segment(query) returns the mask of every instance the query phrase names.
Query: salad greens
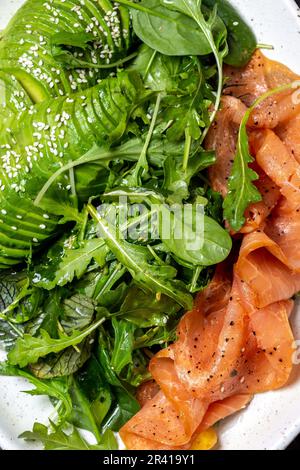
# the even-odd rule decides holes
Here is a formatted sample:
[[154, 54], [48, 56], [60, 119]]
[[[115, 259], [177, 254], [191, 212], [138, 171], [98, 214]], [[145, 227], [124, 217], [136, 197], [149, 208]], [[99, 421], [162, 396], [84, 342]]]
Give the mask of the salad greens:
[[[41, 441], [46, 449], [115, 449], [117, 445], [114, 435], [139, 409], [135, 388], [151, 378], [148, 368], [149, 360], [158, 350], [176, 340], [176, 327], [183, 313], [192, 308], [194, 295], [205, 287], [213, 275], [214, 267], [230, 254], [232, 241], [223, 224], [222, 198], [210, 188], [205, 172], [216, 160], [215, 154], [204, 150], [203, 142], [219, 107], [223, 84], [223, 62], [239, 67], [249, 60], [256, 46], [252, 31], [226, 0], [141, 0], [57, 1], [27, 0], [5, 29], [0, 44], [0, 143], [2, 164], [0, 174], [0, 342], [8, 358], [0, 364], [0, 375], [24, 377], [35, 387], [25, 393], [48, 396], [54, 408], [48, 424], [35, 423], [33, 430], [22, 433], [23, 439]], [[247, 205], [257, 199], [247, 142], [246, 115], [240, 130], [238, 151], [229, 185], [229, 194], [224, 204], [225, 216], [233, 228], [240, 227]], [[81, 430], [89, 431], [94, 437], [94, 442], [82, 435]]]

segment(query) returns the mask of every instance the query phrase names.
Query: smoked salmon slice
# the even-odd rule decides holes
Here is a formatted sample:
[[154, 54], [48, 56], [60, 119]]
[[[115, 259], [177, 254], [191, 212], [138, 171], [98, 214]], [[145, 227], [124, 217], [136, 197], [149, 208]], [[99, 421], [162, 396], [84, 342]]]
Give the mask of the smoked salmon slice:
[[239, 411], [245, 408], [249, 404], [252, 399], [252, 395], [242, 394], [238, 394], [213, 403], [209, 406], [207, 411], [198, 429], [197, 430], [197, 434], [210, 428], [223, 419], [234, 414]]
[[215, 150], [217, 159], [217, 163], [209, 168], [209, 177], [212, 184], [212, 188], [216, 191], [221, 193], [224, 198], [227, 193], [227, 183], [236, 151], [236, 144], [239, 127], [242, 119], [247, 109], [245, 105], [239, 100], [235, 98], [227, 96], [222, 97], [221, 109], [217, 114], [216, 120], [212, 125], [208, 134], [205, 145], [207, 150]]
[[[250, 150], [255, 160], [252, 168], [260, 175], [256, 185], [262, 196], [262, 201], [249, 207], [246, 214], [247, 221], [237, 238], [236, 249], [238, 253], [235, 264], [229, 261], [218, 266], [211, 282], [196, 298], [193, 310], [185, 314], [178, 324], [176, 341], [151, 358], [149, 369], [154, 381], [141, 386], [138, 395], [142, 408], [121, 430], [120, 435], [128, 449], [192, 449], [200, 434], [210, 429], [215, 423], [247, 406], [254, 394], [277, 389], [285, 385], [291, 375], [294, 337], [289, 322], [294, 303], [292, 298], [300, 289], [300, 174], [299, 110], [291, 108], [291, 93], [281, 93], [273, 104], [274, 114], [270, 118], [271, 100], [264, 104], [253, 114], [249, 129]], [[221, 107], [206, 139], [206, 148], [216, 150], [217, 162], [208, 172], [213, 189], [225, 196], [227, 192], [227, 182], [235, 152], [238, 128], [247, 106], [268, 89], [294, 80], [296, 76], [286, 68], [265, 58], [261, 53], [256, 52], [250, 64], [240, 71], [226, 66], [225, 71], [228, 78], [226, 92]]]
[[294, 158], [300, 163], [300, 113], [296, 117], [281, 125], [275, 130], [277, 134], [283, 142]]

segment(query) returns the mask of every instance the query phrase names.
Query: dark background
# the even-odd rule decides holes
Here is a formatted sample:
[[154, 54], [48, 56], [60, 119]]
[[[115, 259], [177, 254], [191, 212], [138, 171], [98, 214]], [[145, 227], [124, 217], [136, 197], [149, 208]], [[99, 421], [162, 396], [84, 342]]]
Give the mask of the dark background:
[[[288, 449], [289, 450], [300, 450], [300, 434], [298, 437], [291, 445]], [[300, 0], [296, 0], [296, 2], [300, 8]]]

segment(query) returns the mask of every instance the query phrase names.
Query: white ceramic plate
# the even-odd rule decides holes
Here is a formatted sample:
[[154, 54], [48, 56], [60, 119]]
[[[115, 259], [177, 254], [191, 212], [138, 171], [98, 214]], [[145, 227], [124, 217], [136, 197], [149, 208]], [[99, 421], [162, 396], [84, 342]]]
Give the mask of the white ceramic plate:
[[[262, 450], [284, 449], [300, 431], [300, 367], [297, 366], [289, 385], [285, 389], [256, 396], [248, 408], [235, 416], [224, 421], [219, 427], [220, 445], [221, 450], [237, 450], [241, 449]], [[300, 74], [300, 12], [293, 0], [230, 0], [248, 20], [256, 33], [259, 42], [273, 45], [275, 49], [266, 53], [272, 58], [284, 63]], [[22, 431], [30, 429], [35, 420], [46, 423], [52, 409], [47, 398], [30, 396], [19, 392], [31, 388], [24, 380], [0, 377], [0, 447], [7, 449], [32, 449], [36, 446], [25, 443], [17, 437]], [[0, 29], [4, 27], [17, 8], [22, 4], [24, 0], [0, 0]], [[295, 337], [300, 339], [300, 301], [292, 318]]]

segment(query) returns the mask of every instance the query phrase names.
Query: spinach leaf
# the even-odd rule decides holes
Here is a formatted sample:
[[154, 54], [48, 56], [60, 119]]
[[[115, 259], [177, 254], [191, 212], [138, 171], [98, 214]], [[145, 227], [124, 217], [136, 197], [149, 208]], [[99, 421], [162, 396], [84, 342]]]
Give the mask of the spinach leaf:
[[130, 322], [141, 328], [145, 328], [155, 326], [163, 326], [167, 323], [168, 317], [173, 316], [180, 310], [180, 306], [170, 298], [162, 294], [158, 299], [156, 295], [151, 295], [134, 285], [130, 287], [118, 314], [128, 322]]
[[[167, 206], [162, 204], [160, 207], [160, 237], [166, 247], [178, 260], [191, 267], [196, 265], [203, 266], [209, 266], [214, 265], [226, 259], [230, 252], [232, 245], [231, 236], [216, 221], [204, 214], [203, 206], [199, 204], [178, 206], [171, 210]], [[171, 224], [165, 224], [168, 219]]]
[[180, 70], [181, 58], [176, 56], [172, 57], [162, 54], [144, 44], [140, 48], [137, 56], [130, 68], [140, 73], [143, 79], [145, 86], [154, 91], [161, 92], [163, 91], [168, 92], [175, 90], [178, 86], [178, 75]]
[[111, 409], [106, 417], [103, 422], [102, 427], [105, 430], [111, 429], [113, 431], [118, 432], [121, 428], [124, 425], [139, 411], [140, 407], [137, 401], [133, 398], [129, 399], [128, 394], [121, 388], [114, 388], [115, 402], [113, 402]]
[[84, 367], [76, 376], [77, 382], [79, 387], [83, 392], [89, 401], [92, 413], [98, 426], [100, 426], [107, 413], [109, 410], [112, 403], [112, 393], [109, 385], [103, 376], [100, 365], [96, 357], [93, 354], [90, 359]]
[[146, 289], [159, 294], [163, 293], [168, 296], [187, 309], [192, 308], [192, 298], [178, 280], [174, 280], [177, 273], [175, 269], [171, 266], [163, 263], [159, 264], [149, 264], [152, 260], [152, 256], [150, 252], [146, 247], [130, 244], [116, 234], [115, 230], [106, 220], [102, 218], [93, 206], [89, 204], [88, 209], [91, 215], [99, 224], [99, 228], [102, 237], [107, 245], [117, 258], [129, 271], [136, 282]]
[[90, 405], [89, 401], [79, 386], [76, 379], [73, 377], [70, 388], [70, 393], [72, 400], [72, 413], [70, 419], [71, 423], [80, 428], [85, 429], [93, 433], [98, 443], [101, 441], [101, 435]]
[[97, 356], [104, 379], [105, 378], [106, 382], [110, 384], [114, 397], [112, 404], [109, 411], [102, 424], [102, 429], [105, 430], [110, 429], [117, 432], [131, 417], [139, 411], [140, 407], [137, 401], [120, 380], [117, 376], [111, 365], [110, 357], [112, 356], [108, 342], [107, 334], [106, 336], [103, 330], [99, 335], [99, 344]]
[[134, 333], [136, 328], [134, 324], [129, 322], [125, 320], [117, 320], [115, 316], [112, 319], [112, 324], [114, 331], [114, 347], [112, 352], [111, 363], [112, 368], [114, 369], [117, 375], [119, 375], [125, 366], [132, 363], [132, 354], [134, 342]]
[[78, 331], [74, 330], [71, 335], [61, 334], [59, 339], [52, 339], [45, 330], [40, 330], [41, 336], [39, 337], [32, 337], [31, 335], [25, 334], [22, 338], [18, 338], [13, 349], [8, 354], [8, 358], [11, 365], [18, 365], [21, 367], [36, 363], [40, 357], [44, 357], [51, 353], [57, 353], [65, 349], [70, 346], [75, 346], [80, 343], [103, 323], [104, 317], [91, 325], [82, 331]]
[[197, 28], [193, 20], [184, 14], [168, 9], [168, 5], [158, 0], [142, 0], [138, 5], [133, 2], [121, 0], [120, 3], [126, 5], [130, 8], [132, 16], [134, 32], [142, 41], [150, 47], [166, 55], [174, 56], [189, 55], [205, 55], [212, 52], [211, 46], [203, 32]]
[[27, 441], [40, 441], [44, 446], [44, 450], [116, 450], [118, 447], [114, 436], [112, 432], [108, 431], [101, 437], [101, 442], [94, 445], [88, 443], [74, 426], [71, 432], [65, 432], [62, 427], [58, 426], [51, 422], [52, 431], [46, 426], [39, 423], [35, 423], [32, 431], [26, 431], [19, 436]]
[[223, 21], [227, 29], [228, 35], [227, 39], [229, 48], [229, 53], [224, 59], [224, 63], [237, 67], [243, 67], [248, 63], [257, 46], [257, 41], [252, 29], [247, 24], [232, 5], [225, 0], [203, 0], [203, 4], [210, 8], [214, 8], [216, 4], [218, 14]]

